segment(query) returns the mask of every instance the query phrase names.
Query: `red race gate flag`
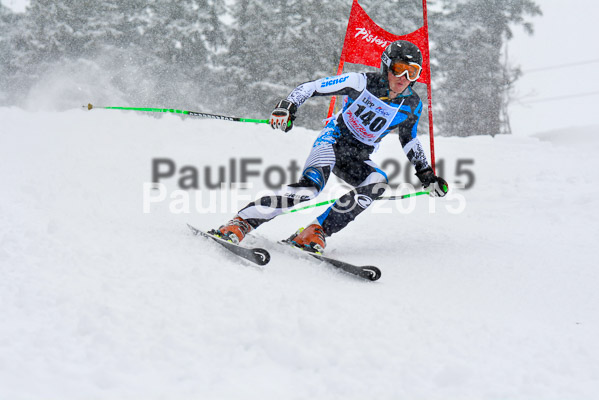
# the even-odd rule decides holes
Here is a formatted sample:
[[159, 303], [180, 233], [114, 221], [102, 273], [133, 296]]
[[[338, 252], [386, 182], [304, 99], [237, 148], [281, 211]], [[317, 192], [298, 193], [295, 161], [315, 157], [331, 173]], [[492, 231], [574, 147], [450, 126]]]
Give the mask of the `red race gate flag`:
[[430, 83], [429, 45], [428, 40], [427, 25], [407, 35], [400, 36], [389, 33], [374, 23], [358, 3], [357, 0], [354, 0], [351, 11], [341, 56], [341, 61], [376, 67], [380, 67], [381, 63], [381, 54], [389, 44], [397, 40], [407, 40], [417, 45], [421, 51], [423, 56], [423, 69], [418, 81], [426, 84]]
[[[353, 0], [348, 25], [338, 68], [337, 75], [342, 73], [344, 62], [360, 64], [379, 68], [381, 64], [381, 54], [390, 43], [397, 40], [407, 40], [417, 45], [421, 51], [423, 56], [422, 73], [417, 81], [427, 85], [428, 97], [429, 124], [431, 151], [431, 165], [434, 171], [435, 169], [432, 108], [430, 62], [428, 27], [426, 0], [423, 0], [423, 27], [409, 34], [400, 36], [389, 33], [376, 24], [366, 13], [358, 3], [357, 0]], [[333, 96], [329, 109], [328, 118], [332, 116], [335, 100]]]

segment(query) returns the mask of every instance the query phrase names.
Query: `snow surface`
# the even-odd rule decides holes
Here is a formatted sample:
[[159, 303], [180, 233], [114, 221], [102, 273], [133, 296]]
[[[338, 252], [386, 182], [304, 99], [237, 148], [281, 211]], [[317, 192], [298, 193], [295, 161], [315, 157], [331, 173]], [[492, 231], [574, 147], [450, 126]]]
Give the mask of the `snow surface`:
[[[245, 265], [213, 244], [189, 234], [185, 221], [206, 229], [217, 226], [233, 215], [233, 211], [172, 213], [170, 201], [152, 203], [148, 214], [143, 212], [143, 183], [150, 181], [152, 158], [165, 157], [196, 168], [227, 166], [230, 158], [262, 157], [264, 166], [303, 162], [317, 133], [299, 128], [285, 134], [260, 125], [165, 116], [161, 118], [130, 112], [104, 110], [30, 113], [16, 108], [1, 108], [0, 113], [1, 190], [0, 215], [0, 399], [593, 399], [599, 391], [599, 273], [596, 267], [599, 191], [595, 155], [599, 142], [599, 126], [530, 135], [436, 139], [437, 157], [445, 158], [447, 180], [453, 185], [456, 159], [474, 159], [475, 185], [469, 190], [453, 190], [453, 198], [432, 201], [427, 198], [380, 203], [328, 241], [327, 254], [361, 264], [375, 264], [383, 270], [381, 281], [365, 282], [296, 256], [272, 242], [287, 236], [323, 211], [283, 215], [252, 234], [247, 243], [270, 249], [273, 260], [264, 269]], [[374, 161], [404, 155], [395, 138], [387, 138]], [[251, 198], [264, 187], [258, 178], [254, 188], [243, 193]], [[169, 192], [177, 190], [177, 178], [164, 181]], [[462, 200], [466, 202], [463, 212], [454, 212]]]

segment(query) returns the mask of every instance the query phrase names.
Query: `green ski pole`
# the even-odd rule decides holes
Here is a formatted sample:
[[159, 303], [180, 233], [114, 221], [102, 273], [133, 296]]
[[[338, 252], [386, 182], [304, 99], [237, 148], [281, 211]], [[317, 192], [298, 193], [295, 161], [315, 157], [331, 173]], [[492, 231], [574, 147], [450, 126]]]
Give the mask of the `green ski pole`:
[[180, 114], [203, 118], [242, 122], [263, 123], [268, 124], [270, 123], [268, 119], [259, 119], [241, 118], [207, 113], [184, 110], [164, 108], [153, 108], [135, 107], [93, 106], [90, 102], [87, 106], [83, 106], [83, 108], [87, 107], [88, 110], [97, 109], [126, 110], [148, 112], [171, 113]]
[[[430, 193], [427, 191], [419, 191], [421, 192], [412, 193], [404, 195], [396, 196], [392, 196], [377, 198], [376, 201], [383, 200], [398, 200], [418, 196], [428, 194]], [[321, 206], [330, 204], [335, 202], [339, 199], [333, 199], [325, 201], [319, 203], [289, 210], [284, 211], [283, 214], [287, 214]]]

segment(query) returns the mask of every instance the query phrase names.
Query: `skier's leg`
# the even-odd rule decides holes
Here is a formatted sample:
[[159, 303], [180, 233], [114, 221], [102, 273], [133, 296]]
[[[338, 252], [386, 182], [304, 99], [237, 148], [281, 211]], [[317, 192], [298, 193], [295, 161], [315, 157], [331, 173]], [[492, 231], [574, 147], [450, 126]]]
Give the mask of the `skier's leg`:
[[347, 158], [342, 155], [338, 158], [342, 167], [333, 171], [341, 178], [356, 187], [341, 197], [321, 215], [305, 228], [301, 228], [287, 240], [296, 246], [312, 252], [321, 253], [326, 246], [326, 236], [330, 236], [342, 229], [383, 194], [388, 185], [387, 175], [371, 160], [357, 160], [352, 157]]
[[[330, 236], [339, 231], [352, 221], [361, 213], [372, 204], [373, 201], [382, 196], [388, 185], [388, 180], [386, 175], [372, 160], [365, 160], [360, 168], [355, 168], [351, 170], [350, 176], [344, 176], [343, 171], [340, 171], [339, 176], [350, 183], [359, 175], [366, 176], [363, 180], [355, 186], [355, 188], [341, 197], [322, 214], [317, 219], [318, 223], [321, 225], [326, 236]], [[357, 169], [361, 169], [362, 173], [355, 174]]]
[[[297, 183], [288, 185], [277, 193], [270, 196], [265, 196], [250, 203], [239, 211], [237, 215], [246, 221], [253, 229], [283, 213], [287, 209], [293, 207], [301, 202], [308, 201], [316, 197], [320, 192], [330, 173], [330, 169], [328, 168], [313, 168], [309, 170], [307, 175], [305, 170], [301, 178]], [[318, 179], [319, 184], [309, 178], [314, 177]]]
[[[304, 166], [302, 176], [298, 182], [287, 186], [272, 196], [266, 196], [250, 203], [238, 212], [237, 216], [227, 224], [218, 229], [224, 236], [230, 231], [239, 237], [239, 242], [250, 231], [281, 214], [287, 209], [305, 201], [315, 198], [323, 189], [335, 164], [335, 153], [332, 147], [338, 131], [334, 124], [328, 124], [316, 139]], [[236, 229], [241, 224], [243, 229]]]

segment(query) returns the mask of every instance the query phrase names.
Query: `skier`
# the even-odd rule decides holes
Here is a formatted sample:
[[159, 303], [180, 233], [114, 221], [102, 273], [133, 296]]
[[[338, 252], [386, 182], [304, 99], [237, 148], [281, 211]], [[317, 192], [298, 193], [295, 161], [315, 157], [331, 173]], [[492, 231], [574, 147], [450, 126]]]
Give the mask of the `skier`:
[[399, 139], [407, 157], [416, 169], [416, 175], [432, 196], [444, 196], [448, 189], [447, 182], [433, 173], [417, 136], [417, 124], [423, 108], [420, 98], [411, 88], [422, 71], [422, 55], [417, 46], [410, 42], [400, 40], [392, 43], [382, 52], [380, 73], [346, 73], [301, 84], [275, 106], [270, 119], [271, 128], [287, 132], [292, 129], [297, 109], [311, 96], [345, 95], [343, 108], [325, 127], [316, 139], [303, 169], [302, 175], [297, 183], [289, 185], [275, 196], [260, 198], [240, 210], [234, 218], [218, 229], [208, 232], [238, 244], [249, 232], [279, 215], [287, 208], [316, 197], [324, 188], [331, 172], [354, 187], [305, 228], [301, 228], [287, 240], [291, 244], [313, 253], [321, 253], [327, 244], [325, 238], [341, 230], [375, 200], [383, 195], [388, 183], [387, 175], [370, 159], [371, 153], [378, 147], [381, 139], [394, 129], [399, 129]]

